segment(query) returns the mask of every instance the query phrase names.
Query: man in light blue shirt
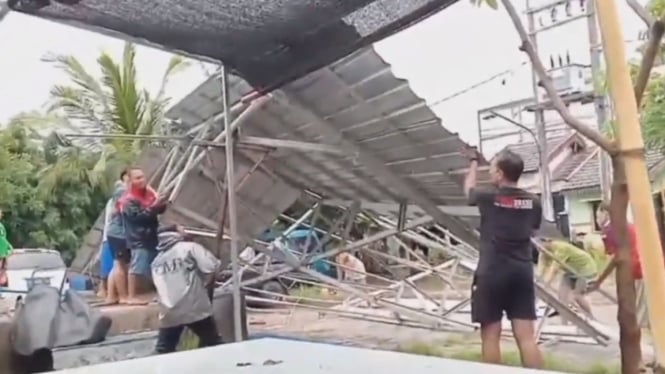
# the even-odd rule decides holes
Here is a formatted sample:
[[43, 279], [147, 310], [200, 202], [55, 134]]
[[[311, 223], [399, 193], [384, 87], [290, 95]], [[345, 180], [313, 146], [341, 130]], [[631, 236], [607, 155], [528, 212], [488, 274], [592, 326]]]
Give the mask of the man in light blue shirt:
[[128, 175], [126, 170], [123, 170], [120, 175], [120, 179], [115, 183], [113, 195], [107, 204], [105, 213], [104, 242], [108, 245], [113, 258], [113, 268], [109, 277], [106, 304], [126, 303], [128, 299], [128, 284], [127, 280], [128, 266], [130, 255], [125, 236], [122, 215], [118, 208], [118, 202], [127, 190]]

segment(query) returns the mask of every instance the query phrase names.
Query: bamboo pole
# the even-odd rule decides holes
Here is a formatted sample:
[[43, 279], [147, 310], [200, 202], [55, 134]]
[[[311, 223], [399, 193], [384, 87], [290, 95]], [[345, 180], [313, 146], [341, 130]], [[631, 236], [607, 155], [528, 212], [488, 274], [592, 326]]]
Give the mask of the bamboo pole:
[[615, 0], [596, 1], [597, 10], [607, 67], [610, 91], [614, 104], [617, 121], [617, 135], [621, 156], [625, 169], [631, 207], [634, 218], [644, 278], [648, 307], [649, 318], [651, 325], [656, 357], [660, 363], [665, 358], [665, 321], [662, 317], [665, 313], [665, 271], [663, 255], [655, 217], [655, 211], [651, 197], [650, 183], [644, 155], [644, 145], [639, 122], [638, 108], [632, 85], [623, 42], [623, 36]]

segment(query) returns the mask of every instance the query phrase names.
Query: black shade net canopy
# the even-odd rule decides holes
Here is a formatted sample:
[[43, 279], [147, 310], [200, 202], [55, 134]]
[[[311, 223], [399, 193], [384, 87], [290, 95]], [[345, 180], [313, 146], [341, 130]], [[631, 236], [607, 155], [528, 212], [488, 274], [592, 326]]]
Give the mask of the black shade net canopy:
[[8, 0], [9, 5], [14, 10], [112, 35], [145, 42], [169, 50], [220, 61], [251, 84], [257, 91], [269, 91], [331, 63], [363, 47], [382, 39], [443, 9], [458, 0]]

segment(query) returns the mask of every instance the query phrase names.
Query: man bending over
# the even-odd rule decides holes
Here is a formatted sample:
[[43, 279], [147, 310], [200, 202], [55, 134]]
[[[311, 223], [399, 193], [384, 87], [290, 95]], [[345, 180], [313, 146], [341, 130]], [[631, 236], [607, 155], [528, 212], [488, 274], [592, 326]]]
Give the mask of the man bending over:
[[569, 242], [562, 240], [557, 240], [543, 239], [543, 244], [546, 249], [551, 252], [553, 259], [546, 256], [547, 260], [543, 261], [542, 272], [543, 278], [546, 283], [550, 283], [559, 270], [564, 270], [559, 288], [559, 300], [567, 305], [572, 295], [573, 300], [589, 318], [593, 318], [592, 308], [586, 297], [589, 286], [596, 278], [598, 273], [596, 264], [591, 254]]
[[182, 332], [186, 326], [190, 329], [199, 337], [199, 347], [212, 346], [221, 343], [212, 313], [212, 304], [206, 287], [214, 283], [214, 275], [220, 270], [221, 262], [202, 246], [183, 237], [182, 233], [171, 230], [159, 233], [159, 244], [157, 248], [158, 253], [151, 266], [152, 276], [158, 294], [160, 311], [160, 326], [155, 351], [160, 354], [174, 352], [177, 348]]
[[464, 189], [470, 204], [478, 206], [480, 214], [480, 252], [472, 290], [472, 320], [481, 325], [482, 356], [485, 363], [501, 363], [500, 343], [502, 328], [502, 319], [505, 312], [512, 325], [512, 329], [520, 354], [523, 366], [530, 368], [542, 368], [543, 364], [542, 356], [536, 340], [534, 323], [536, 319], [534, 273], [531, 239], [533, 231], [540, 227], [542, 211], [538, 198], [516, 186], [524, 168], [523, 160], [515, 153], [504, 151], [495, 156], [490, 166], [491, 187], [477, 188], [476, 183], [479, 154], [474, 150], [466, 150], [465, 154], [470, 162], [469, 170], [464, 183]]

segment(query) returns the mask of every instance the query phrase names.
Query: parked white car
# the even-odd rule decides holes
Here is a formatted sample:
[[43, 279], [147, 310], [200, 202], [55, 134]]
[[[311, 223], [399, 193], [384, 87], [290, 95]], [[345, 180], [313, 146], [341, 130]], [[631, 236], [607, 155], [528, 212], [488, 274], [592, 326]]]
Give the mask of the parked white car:
[[0, 295], [5, 301], [4, 305], [11, 305], [15, 307], [23, 298], [28, 291], [35, 285], [46, 285], [58, 288], [62, 287], [63, 294], [69, 288], [69, 284], [66, 278], [67, 268], [61, 256], [60, 252], [54, 250], [44, 249], [14, 249], [7, 260], [7, 284], [0, 286]]

